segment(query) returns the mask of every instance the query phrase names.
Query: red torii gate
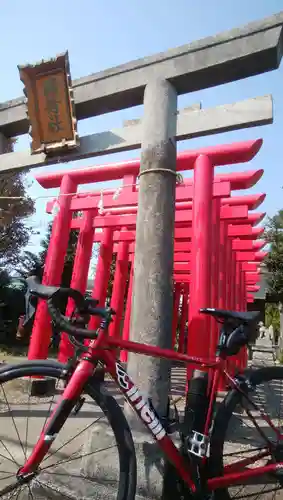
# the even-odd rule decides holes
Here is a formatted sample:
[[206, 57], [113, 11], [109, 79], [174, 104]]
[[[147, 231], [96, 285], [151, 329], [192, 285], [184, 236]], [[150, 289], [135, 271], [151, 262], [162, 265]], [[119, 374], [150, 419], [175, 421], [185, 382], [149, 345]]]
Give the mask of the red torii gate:
[[[196, 151], [188, 151], [178, 155], [177, 170], [180, 171], [194, 168], [193, 196], [194, 200], [192, 212], [184, 207], [176, 208], [176, 231], [186, 225], [193, 227], [192, 252], [191, 261], [193, 275], [191, 279], [200, 283], [204, 283], [204, 276], [210, 276], [208, 270], [210, 266], [207, 252], [209, 238], [207, 229], [209, 221], [207, 207], [212, 204], [213, 192], [213, 170], [214, 166], [248, 161], [255, 156], [262, 144], [261, 140], [200, 149]], [[87, 203], [88, 198], [84, 194], [74, 197], [71, 194], [76, 192], [78, 184], [85, 183], [90, 183], [123, 178], [128, 196], [137, 196], [137, 189], [127, 189], [126, 183], [133, 183], [139, 172], [139, 160], [117, 164], [42, 175], [37, 176], [37, 180], [46, 188], [60, 187], [59, 204], [59, 210], [54, 225], [43, 278], [45, 284], [59, 284], [63, 267], [69, 232], [74, 223], [72, 219], [72, 211], [78, 209], [75, 204], [83, 200]], [[85, 215], [81, 226], [76, 258], [79, 262], [79, 256], [91, 254], [94, 233], [93, 220], [105, 228], [102, 248], [104, 255], [105, 262], [110, 259], [109, 249], [113, 242], [113, 225], [108, 217], [99, 217], [95, 216], [96, 207], [84, 205]], [[49, 338], [44, 339], [40, 338], [41, 332], [49, 329], [45, 303], [40, 301], [36, 317], [29, 354], [29, 358], [38, 357], [46, 357]], [[135, 215], [122, 215], [118, 224], [121, 228], [135, 226]], [[247, 213], [248, 207], [236, 207], [232, 208], [244, 222], [252, 223]], [[210, 293], [200, 288], [197, 302], [203, 306], [209, 304]], [[242, 189], [243, 177], [235, 173], [230, 189]], [[247, 175], [246, 187], [251, 187], [261, 176], [263, 171], [257, 171], [253, 176]], [[227, 182], [227, 174], [214, 176], [220, 184]], [[197, 221], [198, 210], [205, 200], [206, 209]], [[189, 308], [194, 310], [194, 322], [199, 316], [195, 309], [196, 302]], [[220, 211], [228, 214], [231, 207], [221, 206]], [[204, 241], [200, 234], [197, 225], [203, 225]], [[178, 186], [176, 190], [187, 189], [190, 184], [188, 181], [188, 186]], [[92, 238], [82, 238], [86, 234], [92, 233]], [[199, 263], [199, 253], [203, 258], [201, 267]], [[85, 280], [84, 274], [80, 281], [77, 275], [76, 282]], [[200, 328], [202, 332], [206, 317]], [[116, 206], [112, 198], [112, 209]], [[104, 207], [107, 208], [106, 202], [104, 197]], [[117, 213], [114, 220], [117, 225]], [[184, 192], [184, 200], [188, 199]], [[226, 215], [228, 223], [230, 218]], [[198, 246], [198, 252], [194, 251]], [[111, 217], [113, 222], [114, 213]]]
[[[124, 294], [126, 283], [128, 266], [129, 254], [134, 252], [134, 246], [132, 242], [130, 246], [125, 242], [134, 241], [135, 237], [133, 232], [122, 231], [117, 234], [119, 243], [111, 250], [117, 251], [117, 267], [114, 280], [113, 291], [111, 305], [117, 312], [114, 322], [110, 328], [110, 335], [117, 335], [123, 311]], [[265, 194], [223, 199], [224, 210], [222, 212], [222, 218], [233, 217], [233, 222], [239, 222], [235, 217], [243, 215], [246, 219], [250, 218], [254, 222], [263, 216], [263, 214], [247, 214], [247, 208], [253, 209], [258, 206], [264, 200]], [[133, 217], [127, 219], [126, 224], [124, 217], [117, 217], [117, 207], [113, 210], [109, 209], [103, 219], [103, 226], [114, 229], [118, 226], [125, 227], [133, 224]], [[104, 277], [104, 271], [97, 273], [97, 278], [94, 288], [94, 294], [97, 296], [106, 296], [107, 281]], [[250, 250], [255, 247], [260, 248], [266, 243], [258, 242], [253, 248], [252, 241], [247, 240], [243, 242], [237, 240], [233, 243], [235, 249], [242, 250]], [[92, 198], [97, 197], [95, 193], [88, 198], [88, 210], [92, 210], [93, 224], [88, 227], [91, 232], [93, 227], [102, 225], [101, 218], [94, 215], [94, 206]], [[83, 228], [84, 218], [75, 218], [72, 222], [72, 228]], [[178, 263], [175, 267], [175, 272], [187, 272], [190, 266], [182, 264], [178, 269]], [[182, 245], [182, 250], [190, 250], [190, 243], [175, 243], [175, 252], [177, 251], [178, 245]], [[84, 263], [78, 262], [80, 273], [80, 278], [82, 275], [82, 263], [86, 273], [89, 267], [84, 259]], [[242, 207], [237, 207], [243, 209], [232, 213], [229, 207], [237, 205], [247, 203]], [[187, 203], [176, 203], [176, 210], [192, 206]], [[66, 358], [66, 351], [71, 354], [66, 344], [62, 346], [61, 356]], [[224, 189], [216, 189], [222, 185], [219, 183], [214, 190], [214, 195], [224, 194]], [[126, 332], [125, 337], [127, 339], [129, 314], [126, 314]], [[78, 288], [80, 284], [73, 278], [71, 286]], [[191, 213], [188, 209], [185, 213], [186, 222], [190, 219]], [[131, 207], [127, 207], [127, 212], [136, 212], [136, 206]], [[105, 268], [105, 253], [103, 249], [103, 257], [100, 264]], [[246, 254], [244, 259], [239, 255], [238, 260], [242, 261], [251, 256]], [[174, 316], [172, 331], [175, 330], [176, 315]], [[81, 209], [82, 205], [74, 203], [75, 209]], [[182, 275], [183, 281], [189, 282], [189, 277]], [[118, 210], [118, 215], [123, 213], [123, 206]], [[98, 234], [96, 240], [102, 240], [101, 235]], [[189, 253], [181, 258], [183, 259], [190, 257]], [[256, 288], [250, 289], [248, 291], [256, 291]], [[179, 274], [175, 274], [176, 282]], [[123, 203], [123, 196], [119, 204]], [[130, 289], [131, 291], [132, 282], [130, 282]], [[86, 200], [80, 197], [80, 201]], [[112, 257], [112, 251], [108, 254]], [[177, 300], [175, 296], [175, 305]], [[115, 212], [116, 216], [112, 217]], [[78, 275], [74, 272], [75, 277]]]

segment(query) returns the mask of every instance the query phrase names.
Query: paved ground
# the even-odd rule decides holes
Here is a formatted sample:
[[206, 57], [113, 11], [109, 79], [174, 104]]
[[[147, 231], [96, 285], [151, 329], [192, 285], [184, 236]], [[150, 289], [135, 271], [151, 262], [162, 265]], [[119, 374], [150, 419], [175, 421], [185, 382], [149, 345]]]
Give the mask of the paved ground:
[[[24, 488], [18, 496], [14, 491], [0, 498], [20, 500], [29, 499], [83, 499], [116, 498], [115, 485], [117, 481], [116, 468], [109, 468], [109, 452], [111, 452], [111, 461], [118, 464], [118, 454], [114, 446], [113, 437], [107, 425], [107, 421], [95, 403], [87, 399], [80, 412], [69, 419], [54, 444], [52, 449], [57, 454], [49, 457], [44, 464], [47, 468], [33, 481], [30, 489]], [[58, 398], [61, 391], [59, 387], [55, 397], [37, 398], [30, 398], [25, 391], [26, 381], [22, 380], [10, 382], [0, 396], [0, 490], [11, 481], [10, 475], [15, 472], [24, 459], [28, 455], [44, 424], [46, 416]], [[249, 451], [250, 444], [247, 444], [247, 437], [249, 442], [253, 441], [253, 436], [246, 424], [241, 422], [239, 431], [231, 433], [226, 452]], [[172, 396], [174, 400], [181, 398], [177, 404], [181, 414], [184, 405], [185, 377], [185, 367], [175, 367], [172, 372]], [[267, 352], [255, 352], [252, 364], [256, 365], [269, 364], [273, 363], [272, 355]], [[248, 491], [252, 496], [247, 498], [259, 498], [263, 500], [283, 499], [283, 495], [270, 493], [258, 496], [260, 492], [258, 486], [256, 491]], [[91, 463], [87, 457], [81, 458], [92, 435], [90, 448], [91, 452], [95, 451], [96, 461], [92, 458]], [[267, 349], [270, 345], [269, 339], [259, 339], [256, 345], [264, 345]], [[275, 399], [282, 399], [277, 387], [277, 393], [274, 400], [268, 402], [275, 407]], [[117, 392], [110, 382], [108, 387], [111, 394], [117, 396]], [[238, 487], [235, 498], [245, 498]], [[266, 402], [265, 394], [261, 393], [262, 403]], [[118, 401], [122, 406], [123, 398], [118, 395]], [[69, 440], [74, 435], [78, 437], [73, 441]], [[89, 472], [89, 464], [91, 464], [91, 476]], [[7, 403], [10, 403], [10, 410], [7, 409]], [[19, 446], [19, 434], [22, 440]], [[238, 420], [241, 415], [234, 415]], [[68, 479], [71, 472], [73, 479]], [[146, 497], [137, 496], [137, 499]], [[156, 467], [153, 459], [152, 464]], [[33, 418], [28, 419], [28, 415]]]

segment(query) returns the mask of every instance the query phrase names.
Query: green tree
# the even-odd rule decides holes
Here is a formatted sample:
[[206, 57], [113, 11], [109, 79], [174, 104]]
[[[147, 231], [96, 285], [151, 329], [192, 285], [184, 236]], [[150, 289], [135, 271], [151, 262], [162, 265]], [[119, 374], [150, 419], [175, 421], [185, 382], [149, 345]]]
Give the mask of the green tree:
[[[52, 230], [52, 220], [48, 226], [47, 232], [44, 238], [41, 242], [42, 250], [38, 255], [28, 251], [22, 252], [20, 264], [16, 270], [19, 274], [25, 278], [29, 275], [33, 274], [42, 279], [46, 257], [50, 242]], [[61, 286], [68, 287], [70, 286], [72, 275], [73, 265], [78, 237], [78, 231], [71, 231], [70, 234], [69, 241], [61, 282]], [[33, 320], [25, 326], [21, 333], [22, 339], [26, 339], [31, 332], [33, 324]], [[60, 305], [62, 314], [65, 310], [67, 303], [67, 298], [63, 298]]]
[[38, 276], [42, 280], [44, 262], [40, 256], [32, 252], [28, 251], [23, 251], [21, 257], [19, 264], [16, 269], [17, 273], [24, 278], [26, 278], [32, 274]]
[[20, 255], [23, 247], [27, 245], [31, 235], [31, 231], [27, 223], [26, 219], [34, 213], [34, 203], [32, 199], [27, 196], [24, 180], [24, 175], [20, 173], [16, 174], [8, 173], [3, 173], [0, 177], [0, 263], [1, 267], [6, 266], [12, 266], [19, 261]]
[[269, 293], [273, 301], [277, 303], [278, 305], [280, 316], [280, 326], [281, 338], [283, 334], [283, 210], [280, 210], [276, 215], [268, 218], [265, 229], [265, 238], [270, 245], [270, 250], [267, 258], [265, 262], [269, 275], [268, 283], [269, 289]]
[[268, 327], [272, 325], [274, 329], [275, 330], [280, 331], [280, 315], [277, 304], [267, 303], [265, 309], [265, 325]]
[[14, 344], [16, 340], [16, 334], [19, 316], [25, 312], [25, 297], [26, 285], [25, 280], [16, 278], [9, 275], [8, 271], [5, 269], [0, 269], [0, 344], [10, 345]]

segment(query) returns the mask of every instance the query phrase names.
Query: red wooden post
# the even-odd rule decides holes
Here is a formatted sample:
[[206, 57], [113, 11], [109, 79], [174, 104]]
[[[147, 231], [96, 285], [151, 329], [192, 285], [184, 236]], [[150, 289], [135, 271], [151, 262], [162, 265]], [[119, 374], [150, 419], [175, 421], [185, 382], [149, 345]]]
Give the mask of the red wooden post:
[[236, 264], [236, 309], [237, 311], [241, 311], [241, 269], [241, 262], [237, 261]]
[[226, 308], [230, 310], [233, 309], [232, 303], [233, 303], [232, 291], [233, 281], [233, 275], [232, 254], [232, 244], [230, 238], [227, 238], [226, 245], [226, 282], [227, 286], [226, 291], [227, 300], [226, 304]]
[[[102, 308], [105, 304], [107, 290], [110, 274], [110, 266], [112, 261], [113, 239], [113, 229], [111, 228], [104, 229], [103, 240], [101, 243], [97, 265], [95, 277], [94, 285], [92, 293], [92, 297], [99, 300], [99, 304]], [[100, 321], [98, 317], [92, 316], [92, 317], [89, 323], [89, 329], [96, 329]]]
[[228, 303], [227, 298], [227, 274], [226, 270], [227, 252], [226, 248], [227, 234], [227, 223], [224, 221], [220, 221], [220, 238], [219, 261], [219, 309], [226, 309]]
[[[131, 309], [132, 301], [133, 280], [134, 272], [134, 265], [133, 261], [131, 265], [130, 276], [129, 285], [128, 290], [126, 307], [124, 323], [123, 332], [123, 340], [129, 340], [130, 328]], [[126, 363], [128, 358], [128, 352], [124, 350], [122, 350], [120, 355], [120, 359], [121, 361]]]
[[[221, 200], [218, 198], [213, 198], [212, 225], [213, 229], [212, 234], [212, 258], [211, 281], [211, 306], [216, 308], [220, 307], [220, 281], [219, 277], [220, 271], [220, 266], [219, 262], [220, 256], [220, 212]], [[210, 356], [213, 357], [215, 356], [216, 347], [218, 343], [219, 333], [219, 327], [217, 322], [213, 318], [211, 321], [211, 335]]]
[[[241, 289], [241, 272], [242, 274], [241, 267], [242, 266], [241, 262], [237, 261], [236, 264], [236, 308], [237, 312], [242, 310]], [[239, 358], [238, 365], [240, 369], [244, 368], [245, 359], [244, 361], [246, 347], [243, 347], [240, 352], [239, 354]]]
[[174, 297], [173, 304], [173, 311], [172, 332], [172, 349], [174, 350], [176, 342], [177, 329], [178, 325], [179, 313], [180, 298], [181, 294], [181, 284], [179, 283], [175, 283]]
[[[94, 234], [93, 219], [93, 211], [85, 211], [83, 217], [83, 224], [80, 230], [77, 245], [72, 277], [71, 283], [70, 287], [78, 290], [84, 294], [86, 290], [87, 281], [92, 251]], [[74, 349], [72, 344], [70, 343], [68, 334], [64, 333], [61, 335], [61, 339], [58, 357], [59, 361], [65, 363], [73, 354]], [[74, 307], [74, 301], [70, 298], [67, 305], [66, 316], [70, 316], [72, 314]]]
[[[227, 262], [229, 262], [228, 255], [228, 251], [226, 246], [228, 239], [228, 233], [229, 227], [226, 221], [220, 221], [220, 236], [219, 269], [219, 299], [218, 303], [220, 309], [224, 309], [228, 308], [228, 302], [229, 304], [228, 295], [228, 283]], [[219, 391], [226, 391], [226, 379], [222, 376], [219, 381]], [[218, 337], [219, 335], [219, 326], [218, 324]]]
[[120, 334], [120, 327], [123, 314], [126, 284], [128, 275], [128, 264], [129, 246], [128, 242], [119, 242], [116, 262], [116, 266], [113, 285], [111, 302], [111, 306], [117, 314], [113, 316], [113, 321], [110, 325], [109, 330], [109, 335], [111, 336], [118, 337]]
[[[233, 266], [233, 297], [233, 310], [237, 310], [237, 266], [236, 253], [233, 249], [232, 251], [233, 259], [232, 257]], [[233, 243], [232, 241], [231, 243]]]
[[[199, 309], [205, 307], [209, 307], [211, 296], [210, 286], [211, 280], [211, 220], [212, 206], [213, 184], [213, 165], [208, 157], [204, 155], [200, 155], [196, 160], [194, 170], [194, 194], [192, 224], [193, 235], [191, 257], [191, 275], [188, 332], [188, 353], [192, 356], [208, 356], [210, 347], [208, 338], [209, 332], [209, 321], [208, 316], [200, 314]], [[188, 379], [191, 375], [191, 370], [188, 366]]]
[[[230, 310], [234, 311], [236, 308], [236, 254], [234, 250], [233, 252], [232, 245], [232, 241], [233, 240], [229, 239], [229, 248], [231, 257], [230, 260], [230, 307], [229, 305]], [[239, 355], [235, 355], [230, 358], [231, 362], [232, 360], [233, 365], [238, 364]], [[229, 365], [229, 359], [228, 361], [228, 367]]]
[[184, 286], [182, 298], [182, 308], [181, 312], [180, 329], [179, 339], [178, 352], [183, 353], [185, 352], [185, 338], [186, 326], [188, 315], [188, 287]]
[[[246, 282], [246, 272], [242, 270], [241, 273], [241, 309], [242, 311], [246, 311], [247, 307], [247, 301]], [[246, 368], [248, 364], [248, 352], [247, 348], [244, 349], [243, 360], [243, 368]]]
[[[241, 262], [237, 261], [236, 262], [236, 258], [235, 251], [233, 251], [233, 269], [234, 273], [233, 280], [234, 297], [233, 310], [240, 311], [240, 303], [239, 292], [240, 282]], [[234, 359], [235, 364], [240, 368], [242, 363], [241, 361], [242, 357], [242, 350], [240, 350], [240, 351]]]
[[[65, 255], [67, 250], [72, 214], [69, 209], [71, 204], [72, 196], [67, 196], [75, 192], [77, 188], [76, 184], [68, 175], [64, 175], [62, 179], [58, 201], [59, 205], [59, 211], [53, 222], [52, 232], [47, 255], [45, 268], [42, 283], [45, 285], [51, 285], [60, 286], [62, 273], [63, 272]], [[51, 335], [51, 323], [46, 301], [40, 300], [38, 304], [32, 334], [28, 354], [28, 359], [43, 359], [47, 358]]]

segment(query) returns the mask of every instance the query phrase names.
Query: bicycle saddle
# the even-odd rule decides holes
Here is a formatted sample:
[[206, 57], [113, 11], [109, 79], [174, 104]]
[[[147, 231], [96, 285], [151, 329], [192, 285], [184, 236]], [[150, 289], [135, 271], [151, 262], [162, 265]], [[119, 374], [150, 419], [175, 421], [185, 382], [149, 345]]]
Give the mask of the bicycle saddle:
[[237, 322], [241, 322], [245, 324], [251, 323], [256, 321], [259, 317], [261, 312], [257, 311], [243, 312], [233, 311], [229, 311], [220, 309], [210, 308], [202, 308], [204, 309], [200, 309], [200, 312], [204, 314], [208, 314], [214, 317], [225, 320], [236, 320]]

